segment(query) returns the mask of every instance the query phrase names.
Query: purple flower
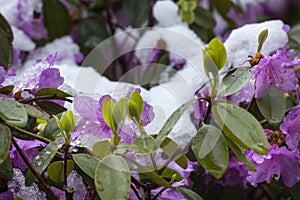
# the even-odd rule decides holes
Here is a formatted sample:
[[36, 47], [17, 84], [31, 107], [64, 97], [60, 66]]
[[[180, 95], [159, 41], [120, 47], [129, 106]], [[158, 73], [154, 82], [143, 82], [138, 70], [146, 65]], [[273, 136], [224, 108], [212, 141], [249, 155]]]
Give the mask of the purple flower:
[[[37, 147], [42, 147], [45, 145], [44, 143], [37, 140], [22, 140], [15, 138], [15, 139], [19, 146], [24, 152], [30, 160], [31, 160], [36, 157], [39, 153]], [[25, 172], [28, 167], [25, 163], [22, 158], [17, 151], [13, 145], [10, 151], [10, 157], [14, 168], [17, 168]]]
[[294, 150], [298, 149], [298, 147], [300, 139], [300, 105], [294, 107], [285, 117], [282, 124], [281, 124], [280, 129], [285, 135], [286, 133], [286, 144], [288, 145], [289, 149]]
[[[114, 101], [109, 95], [105, 95], [100, 98], [98, 102], [91, 98], [86, 96], [76, 97], [74, 100], [74, 108], [79, 114], [82, 118], [77, 124], [76, 131], [79, 135], [79, 138], [83, 134], [89, 133], [94, 135], [100, 139], [106, 138], [110, 138], [112, 133], [110, 127], [108, 127], [103, 118], [102, 111], [102, 103], [106, 98], [110, 98]], [[133, 140], [137, 137], [138, 127], [131, 121], [125, 118], [125, 122], [119, 134], [121, 138], [121, 142], [128, 143], [126, 144], [131, 144]], [[151, 122], [154, 116], [153, 109], [150, 105], [144, 102], [144, 109], [141, 116], [142, 122], [146, 125]]]
[[265, 181], [269, 183], [273, 177], [277, 180], [281, 177], [283, 182], [286, 187], [291, 187], [297, 183], [300, 179], [300, 158], [298, 150], [289, 151], [284, 145], [280, 147], [276, 144], [272, 144], [269, 151], [266, 155], [261, 156], [250, 150], [246, 153], [250, 160], [252, 160], [256, 168], [256, 172], [249, 171], [247, 179], [253, 186], [257, 186], [257, 184]]
[[74, 97], [74, 107], [75, 109], [82, 118], [79, 120], [76, 126], [76, 131], [78, 132], [79, 136], [83, 134], [90, 133], [96, 136], [101, 139], [105, 138], [109, 138], [111, 136], [110, 129], [106, 124], [103, 119], [101, 109], [101, 105], [95, 100], [90, 97], [86, 96], [82, 96], [78, 97]]
[[273, 85], [284, 93], [291, 92], [295, 91], [296, 85], [298, 80], [297, 79], [295, 72], [293, 68], [294, 62], [288, 58], [287, 53], [282, 50], [277, 50], [276, 53], [270, 56], [266, 56], [260, 60], [259, 64], [258, 64], [251, 69], [253, 77], [256, 81], [256, 85], [255, 98], [260, 98], [268, 93], [271, 85]]
[[59, 69], [55, 68], [50, 68], [43, 70], [40, 76], [39, 83], [39, 88], [48, 87], [54, 88], [58, 88], [59, 86], [63, 84], [64, 80], [64, 78], [60, 76], [60, 73]]
[[238, 105], [242, 106], [244, 102], [246, 104], [250, 102], [254, 94], [255, 89], [254, 87], [254, 83], [251, 81], [239, 91], [229, 96], [227, 99], [232, 102]]
[[[189, 178], [190, 174], [194, 169], [194, 167], [195, 163], [188, 161], [188, 167], [185, 169], [183, 169], [174, 162], [171, 162], [168, 166], [168, 167], [177, 171], [183, 178], [181, 181], [177, 182], [175, 182], [175, 183], [171, 185], [175, 187], [184, 186], [188, 186], [189, 182], [190, 184], [190, 180]], [[181, 193], [176, 190], [170, 189], [166, 189], [159, 197], [158, 199], [161, 200], [170, 200], [175, 199], [182, 200], [186, 199]], [[162, 188], [163, 187], [159, 187], [151, 192], [153, 192], [155, 194], [159, 192]]]

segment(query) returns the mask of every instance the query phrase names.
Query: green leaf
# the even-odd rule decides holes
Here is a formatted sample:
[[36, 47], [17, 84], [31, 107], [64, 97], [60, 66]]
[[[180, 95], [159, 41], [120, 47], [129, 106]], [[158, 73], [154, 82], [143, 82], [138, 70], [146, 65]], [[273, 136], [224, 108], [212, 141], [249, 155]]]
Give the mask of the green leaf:
[[12, 99], [6, 98], [0, 98], [0, 116], [2, 120], [16, 126], [21, 127], [25, 127], [27, 123], [28, 119], [27, 113], [23, 105]]
[[2, 63], [4, 68], [7, 70], [9, 69], [13, 61], [13, 49], [12, 44], [9, 40], [8, 36], [6, 36], [1, 30], [0, 33], [0, 60]]
[[248, 84], [252, 77], [252, 74], [250, 70], [250, 67], [241, 67], [238, 69], [235, 70], [239, 70], [233, 77], [232, 74], [236, 71], [230, 71], [223, 79], [220, 87], [219, 94], [223, 96], [228, 96], [237, 92], [241, 89]]
[[263, 45], [268, 36], [268, 29], [264, 29], [264, 30], [260, 32], [258, 39], [258, 45], [257, 52], [260, 52]]
[[11, 156], [6, 156], [5, 160], [0, 164], [0, 174], [4, 175], [4, 176], [10, 180], [13, 178], [13, 168], [12, 163], [10, 157]]
[[196, 99], [192, 99], [179, 107], [179, 108], [175, 110], [167, 120], [159, 132], [159, 133], [156, 138], [156, 143], [159, 144], [164, 140], [171, 131], [178, 121], [183, 113], [187, 110], [187, 109], [195, 100]]
[[226, 142], [229, 148], [233, 151], [237, 158], [247, 166], [250, 171], [254, 171], [256, 170], [254, 165], [245, 155], [244, 150], [243, 150], [228, 138], [226, 137], [225, 136]]
[[[57, 136], [60, 132], [60, 130], [54, 118], [51, 118], [45, 127], [44, 132], [43, 130], [42, 136], [47, 138], [51, 140], [55, 140]], [[61, 113], [57, 115], [55, 116], [60, 119], [62, 115], [62, 113]]]
[[[177, 151], [178, 145], [177, 143], [169, 138], [165, 138], [160, 144], [160, 147], [163, 151], [168, 157], [172, 156]], [[188, 165], [188, 163], [187, 158], [185, 154], [178, 154], [174, 159], [177, 164], [184, 169], [186, 169]]]
[[4, 162], [8, 154], [9, 148], [10, 150], [11, 138], [11, 134], [10, 130], [7, 126], [0, 124], [0, 165]]
[[154, 172], [154, 168], [150, 166], [144, 166], [142, 165], [138, 162], [128, 157], [125, 158], [129, 160], [133, 163], [131, 164], [133, 164], [137, 166], [136, 172], [137, 171], [140, 175], [140, 177], [142, 177], [146, 176], [152, 180], [155, 183], [161, 186], [167, 187], [168, 188], [172, 188], [172, 185], [163, 178], [156, 173]]
[[208, 45], [205, 49], [205, 51], [211, 58], [214, 62], [218, 69], [219, 70], [226, 64], [227, 56], [226, 50], [223, 44], [218, 38], [215, 38], [211, 40]]
[[50, 115], [50, 116], [55, 115], [56, 115], [67, 110], [66, 108], [58, 104], [51, 101], [35, 101], [37, 105]]
[[[64, 182], [64, 161], [54, 161], [56, 162], [52, 162], [47, 169], [47, 172], [50, 179], [56, 183], [60, 183]], [[70, 174], [74, 167], [74, 163], [73, 160], [67, 160], [67, 177]]]
[[33, 117], [36, 118], [37, 118], [47, 121], [49, 120], [49, 117], [42, 112], [36, 108], [32, 106], [25, 104], [23, 104], [24, 107], [28, 115]]
[[[69, 136], [73, 130], [75, 128], [76, 124], [75, 118], [72, 111], [70, 110], [68, 110], [64, 112], [59, 120], [61, 125], [61, 130], [67, 132], [65, 133]], [[59, 119], [55, 116], [57, 120]]]
[[135, 152], [137, 154], [141, 155], [145, 155], [150, 153], [154, 151], [155, 149], [155, 140], [152, 136], [142, 135], [138, 137], [132, 142], [132, 144], [128, 146], [128, 149]]
[[212, 0], [212, 4], [216, 9], [221, 16], [225, 19], [228, 24], [229, 24], [230, 28], [235, 28], [236, 26], [235, 21], [231, 19], [231, 18], [227, 16], [228, 12], [233, 8], [237, 9], [237, 8], [231, 0]]
[[113, 116], [114, 104], [113, 100], [110, 98], [106, 98], [102, 103], [102, 113], [104, 120], [109, 127], [112, 128], [113, 132], [115, 132], [117, 127], [117, 125], [114, 120]]
[[252, 114], [236, 105], [226, 101], [216, 101], [216, 104], [212, 106], [212, 110], [213, 114], [222, 130], [223, 130], [227, 137], [234, 142], [239, 146], [245, 149], [251, 149], [260, 154], [266, 154], [268, 151], [268, 141], [263, 129], [260, 124]]
[[95, 156], [92, 156], [87, 154], [79, 153], [81, 154], [77, 154], [73, 155], [73, 159], [75, 163], [79, 166], [79, 168], [89, 176], [92, 178], [94, 178], [96, 169], [99, 162], [99, 158], [98, 160]]
[[174, 174], [176, 175], [175, 181], [178, 182], [182, 180], [183, 178], [180, 173], [173, 169], [166, 167], [168, 168], [165, 168], [161, 175], [162, 178], [169, 180], [171, 180]]
[[[40, 153], [40, 154], [33, 159], [32, 164], [33, 168], [40, 174], [46, 169], [56, 154], [58, 150], [61, 146], [63, 144], [58, 144], [55, 142], [50, 142]], [[27, 186], [32, 184], [35, 180], [35, 178], [31, 171], [29, 170], [28, 170], [26, 176], [26, 178], [25, 182]]]
[[140, 1], [132, 0], [125, 0], [127, 1], [123, 1], [123, 8], [126, 20], [128, 21], [130, 25], [132, 25], [134, 28], [138, 28], [142, 26], [144, 22], [146, 22], [147, 19], [150, 11], [150, 6], [149, 8], [150, 2], [150, 0], [138, 0]]
[[215, 178], [221, 178], [225, 172], [227, 168], [228, 164], [229, 156], [227, 145], [224, 137], [221, 131], [215, 127], [211, 125], [204, 125], [198, 132], [193, 141], [192, 145], [192, 149], [198, 161], [203, 167], [205, 169], [212, 174]]
[[25, 200], [23, 198], [17, 195], [15, 195], [13, 196], [14, 200]]
[[136, 119], [139, 123], [141, 123], [141, 119], [140, 119], [142, 111], [143, 111], [144, 107], [144, 102], [140, 94], [135, 90], [131, 93], [129, 101], [129, 113], [131, 117]]
[[212, 29], [214, 28], [216, 23], [215, 22], [213, 14], [210, 11], [203, 8], [199, 6], [195, 9], [195, 21], [194, 21], [197, 25], [206, 29]]
[[0, 12], [0, 32], [1, 32], [5, 35], [9, 42], [12, 42], [13, 40], [13, 33], [11, 28], [8, 22]]
[[113, 117], [116, 124], [117, 124], [122, 121], [123, 121], [125, 117], [128, 112], [128, 100], [125, 98], [123, 98], [119, 100], [115, 105], [113, 111]]
[[5, 86], [0, 88], [0, 94], [3, 94], [8, 95], [9, 94], [13, 91], [14, 87], [13, 85], [8, 85], [10, 86]]
[[50, 40], [51, 41], [57, 38], [59, 38], [70, 33], [72, 26], [72, 20], [66, 7], [58, 0], [43, 0], [44, 23], [48, 31], [48, 36]]
[[94, 144], [92, 148], [93, 153], [99, 158], [101, 159], [109, 155], [111, 151], [111, 143], [107, 140], [101, 140], [103, 141], [99, 141]]
[[61, 90], [54, 88], [41, 88], [36, 92], [36, 96], [40, 96], [53, 95], [59, 97], [71, 97], [73, 96]]
[[180, 192], [184, 197], [186, 197], [187, 200], [203, 200], [203, 198], [193, 191], [183, 187], [177, 187], [176, 190]]
[[270, 124], [274, 125], [279, 124], [282, 120], [285, 114], [285, 101], [282, 92], [273, 86], [271, 86], [270, 90], [266, 95], [261, 98], [256, 100], [256, 102], [260, 111], [265, 118], [267, 119]]
[[102, 200], [121, 199], [127, 200], [129, 196], [130, 188], [130, 172], [127, 164], [125, 160], [121, 156], [113, 155], [109, 155], [101, 160], [98, 165], [96, 169], [94, 178], [95, 182], [96, 189], [98, 194]]
[[90, 17], [82, 19], [78, 22], [78, 26], [77, 31], [79, 41], [81, 45], [87, 48], [94, 48], [100, 43], [109, 37], [109, 34], [107, 30], [106, 25], [103, 20], [102, 17], [96, 16], [98, 17]]

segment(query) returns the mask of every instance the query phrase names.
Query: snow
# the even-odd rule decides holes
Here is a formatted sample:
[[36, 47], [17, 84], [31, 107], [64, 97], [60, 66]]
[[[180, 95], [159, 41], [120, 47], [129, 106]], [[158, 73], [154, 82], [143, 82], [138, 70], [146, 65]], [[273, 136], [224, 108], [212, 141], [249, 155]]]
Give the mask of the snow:
[[56, 64], [75, 65], [76, 65], [76, 60], [75, 62], [76, 55], [80, 54], [80, 50], [78, 45], [77, 44], [73, 42], [72, 38], [69, 36], [65, 36], [60, 38], [56, 39], [52, 42], [42, 47], [38, 48], [28, 56], [25, 66], [31, 66], [36, 60], [47, 57], [47, 56], [55, 52], [59, 53], [57, 55]]
[[26, 51], [31, 51], [35, 49], [35, 44], [23, 31], [19, 29], [14, 26], [11, 26], [11, 28], [13, 32], [14, 37], [13, 42], [13, 47], [19, 50]]
[[267, 55], [276, 50], [283, 47], [287, 44], [288, 40], [287, 33], [283, 29], [284, 23], [280, 20], [271, 20], [273, 21], [268, 21], [260, 23], [255, 24], [251, 24], [245, 25], [240, 28], [233, 30], [232, 32], [224, 44], [227, 51], [228, 58], [227, 59], [228, 66], [232, 65], [236, 67], [244, 61], [245, 61], [248, 55], [255, 55], [257, 48], [258, 44], [257, 40], [259, 35], [261, 31], [267, 28], [268, 30], [268, 36], [262, 48], [261, 53]]
[[167, 27], [180, 24], [181, 23], [182, 23], [181, 17], [178, 14], [179, 9], [177, 4], [170, 0], [167, 0], [163, 1], [158, 1], [154, 4], [153, 9], [153, 15], [154, 17], [158, 22], [157, 26], [160, 27]]

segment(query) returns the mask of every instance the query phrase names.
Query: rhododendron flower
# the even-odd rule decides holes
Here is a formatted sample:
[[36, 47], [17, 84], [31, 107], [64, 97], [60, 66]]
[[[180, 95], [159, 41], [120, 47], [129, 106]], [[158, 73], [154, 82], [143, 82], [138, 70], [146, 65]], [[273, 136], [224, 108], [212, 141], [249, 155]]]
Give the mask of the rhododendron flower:
[[300, 139], [300, 107], [299, 105], [295, 107], [285, 116], [285, 117], [282, 124], [281, 124], [280, 128], [283, 133], [286, 134], [286, 143], [291, 150], [297, 150]]
[[248, 156], [254, 163], [256, 168], [256, 172], [249, 171], [247, 179], [253, 186], [257, 186], [257, 183], [265, 182], [269, 183], [273, 177], [277, 180], [281, 177], [285, 186], [291, 187], [297, 183], [300, 179], [300, 158], [298, 150], [294, 150], [292, 151], [288, 150], [285, 146], [280, 147], [276, 144], [272, 144], [270, 148], [269, 152], [263, 156], [259, 155], [252, 151], [248, 152]]
[[[103, 118], [102, 111], [102, 102], [107, 98], [113, 98], [108, 95], [104, 95], [97, 101], [87, 96], [76, 97], [74, 100], [74, 107], [78, 114], [83, 118], [77, 123], [75, 131], [80, 135], [77, 136], [81, 137], [83, 133], [84, 134], [88, 133], [92, 134], [96, 136], [100, 139], [106, 138], [110, 138], [112, 133], [111, 129], [109, 127], [105, 122]], [[121, 142], [128, 143], [126, 144], [131, 144], [133, 140], [137, 137], [138, 127], [132, 122], [125, 122], [121, 130], [119, 135], [121, 138]], [[153, 109], [150, 105], [144, 102], [144, 109], [141, 115], [141, 119], [145, 126], [152, 121], [154, 116]]]
[[300, 179], [300, 157], [298, 149], [290, 149], [285, 146], [285, 135], [280, 131], [264, 130], [270, 142], [270, 146], [269, 151], [266, 155], [259, 155], [251, 150], [247, 151], [246, 154], [248, 157], [254, 164], [257, 170], [254, 172], [249, 171], [248, 174], [247, 179], [254, 187], [259, 183], [266, 181], [268, 184], [273, 177], [278, 181], [280, 177], [286, 187], [291, 187], [297, 183]]
[[298, 81], [294, 69], [294, 61], [290, 60], [286, 52], [282, 50], [277, 50], [274, 54], [270, 56], [266, 56], [260, 60], [258, 64], [251, 69], [254, 78], [256, 82], [255, 98], [261, 98], [269, 92], [271, 85], [273, 85], [284, 93], [291, 92], [295, 91], [297, 82]]

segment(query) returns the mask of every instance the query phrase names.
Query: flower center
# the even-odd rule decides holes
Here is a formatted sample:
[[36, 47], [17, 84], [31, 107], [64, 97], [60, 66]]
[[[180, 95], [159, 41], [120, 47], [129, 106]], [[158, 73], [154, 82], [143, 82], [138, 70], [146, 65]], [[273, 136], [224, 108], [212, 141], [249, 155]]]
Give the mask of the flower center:
[[279, 147], [283, 145], [285, 141], [286, 136], [285, 135], [281, 130], [277, 131], [270, 130], [270, 136], [269, 140], [270, 144], [277, 144]]

